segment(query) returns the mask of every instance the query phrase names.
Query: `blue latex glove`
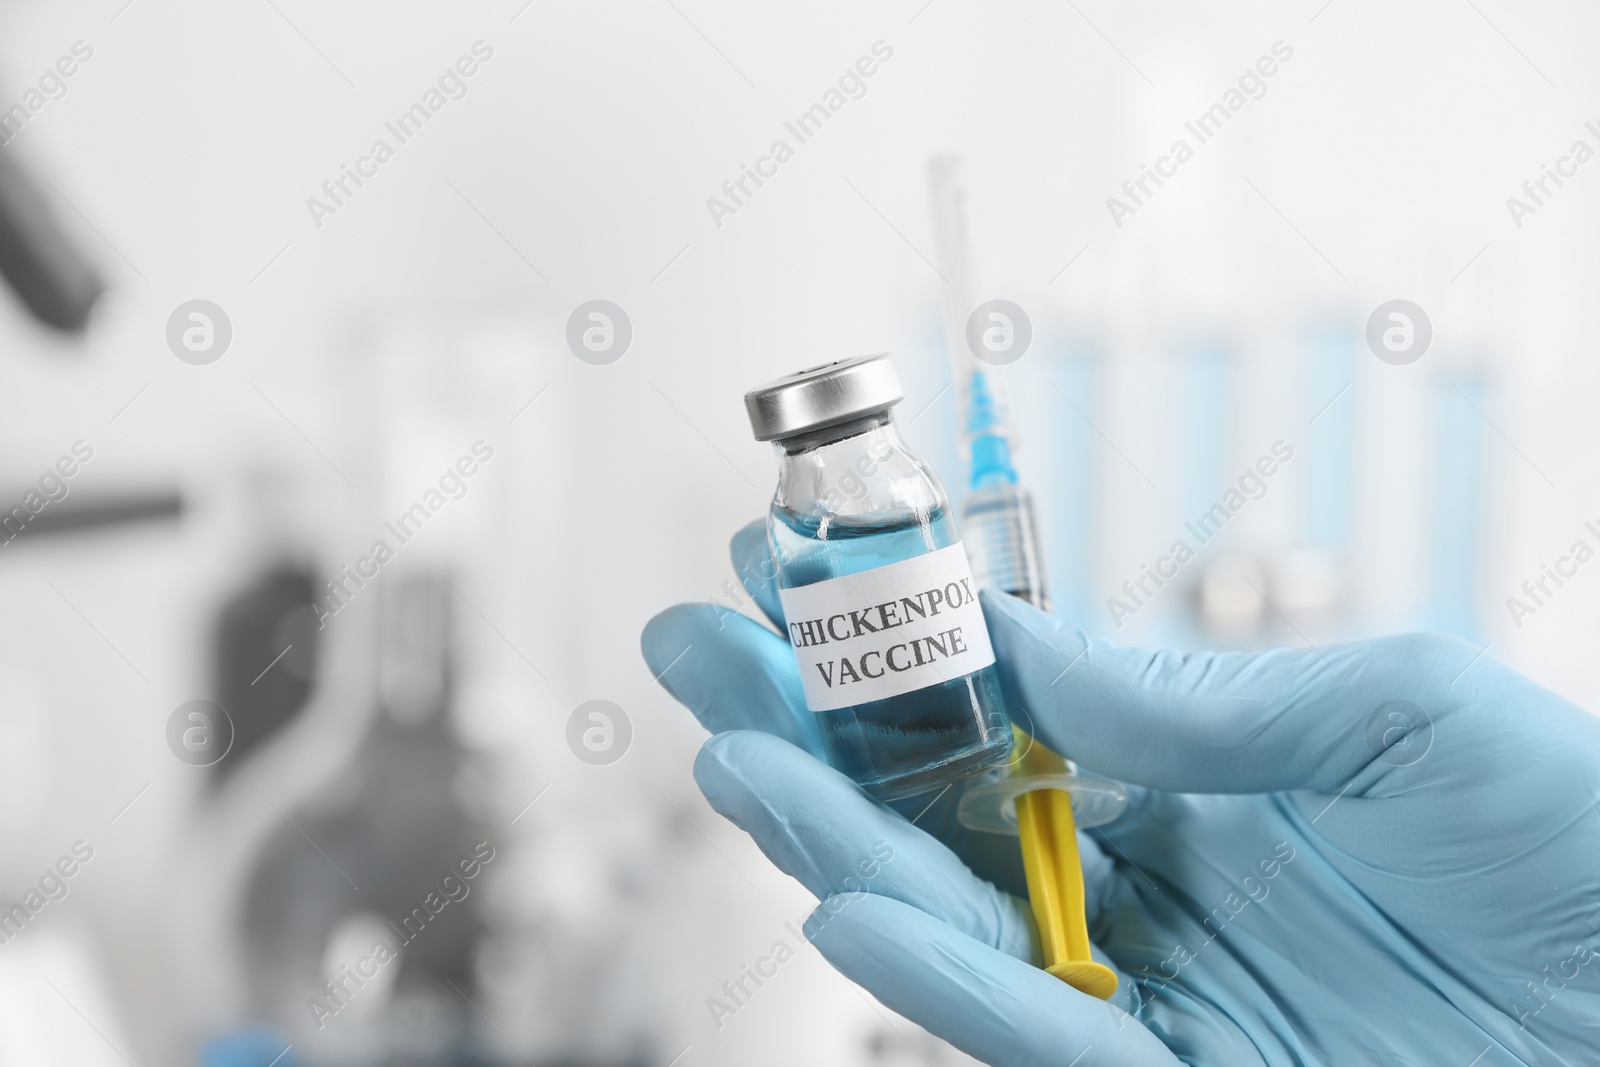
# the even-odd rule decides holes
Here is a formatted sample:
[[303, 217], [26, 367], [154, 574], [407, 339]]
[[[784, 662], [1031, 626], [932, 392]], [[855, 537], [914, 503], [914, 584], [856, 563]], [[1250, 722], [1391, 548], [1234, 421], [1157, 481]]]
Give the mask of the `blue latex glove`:
[[[1092, 770], [1130, 783], [1131, 807], [1118, 823], [1080, 836], [1095, 957], [1118, 971], [1122, 985], [1110, 1003], [1087, 997], [1035, 968], [1037, 948], [1014, 839], [962, 832], [952, 820], [952, 796], [883, 807], [818, 758], [822, 747], [785, 640], [752, 620], [712, 605], [678, 605], [652, 620], [643, 636], [644, 655], [665, 686], [713, 732], [694, 768], [707, 799], [822, 901], [805, 928], [826, 959], [892, 1009], [993, 1065], [1443, 1065], [1600, 1064], [1600, 721], [1453, 638], [1414, 635], [1325, 649], [1218, 654], [1135, 651], [1105, 645], [1013, 598], [985, 594], [984, 606], [1009, 699], [1029, 709], [1041, 740]], [[762, 610], [783, 628], [764, 537], [756, 524], [734, 537], [735, 564]]]

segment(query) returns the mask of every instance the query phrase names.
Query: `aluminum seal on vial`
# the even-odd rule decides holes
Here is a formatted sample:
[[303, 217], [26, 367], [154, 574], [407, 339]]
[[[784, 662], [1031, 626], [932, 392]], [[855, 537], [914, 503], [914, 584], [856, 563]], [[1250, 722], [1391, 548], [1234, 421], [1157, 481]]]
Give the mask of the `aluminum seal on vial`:
[[904, 391], [896, 369], [888, 352], [845, 359], [813, 367], [768, 383], [745, 394], [744, 403], [757, 441], [772, 441], [820, 429], [889, 408], [904, 399]]

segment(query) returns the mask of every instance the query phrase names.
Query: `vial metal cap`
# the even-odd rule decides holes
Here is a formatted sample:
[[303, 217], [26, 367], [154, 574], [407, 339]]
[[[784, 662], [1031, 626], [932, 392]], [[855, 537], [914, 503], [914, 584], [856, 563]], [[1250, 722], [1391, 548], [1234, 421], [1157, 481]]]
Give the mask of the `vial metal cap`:
[[756, 441], [773, 441], [842, 423], [892, 406], [904, 399], [903, 389], [896, 369], [888, 352], [845, 359], [813, 367], [771, 382], [745, 394], [744, 401]]

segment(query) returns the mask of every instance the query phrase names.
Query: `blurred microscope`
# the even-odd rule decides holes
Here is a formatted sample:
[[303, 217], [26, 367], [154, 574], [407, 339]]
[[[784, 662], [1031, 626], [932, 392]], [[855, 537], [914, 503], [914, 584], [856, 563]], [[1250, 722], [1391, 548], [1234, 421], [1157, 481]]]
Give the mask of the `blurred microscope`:
[[[483, 929], [477, 884], [453, 866], [464, 858], [480, 869], [483, 856], [476, 846], [494, 836], [462, 800], [462, 786], [477, 770], [448, 725], [457, 680], [450, 645], [452, 626], [448, 585], [440, 574], [408, 574], [383, 599], [378, 647], [378, 709], [352, 763], [325, 789], [290, 811], [258, 851], [244, 897], [242, 944], [248, 967], [249, 999], [259, 1016], [289, 1031], [323, 1034], [305, 1045], [304, 1063], [470, 1065], [492, 1062], [474, 1049], [467, 1002], [476, 995], [472, 958]], [[319, 641], [312, 605], [313, 575], [288, 568], [264, 574], [224, 609], [217, 634], [217, 691], [234, 720], [239, 761], [224, 760], [218, 777], [226, 777], [302, 709], [313, 685]], [[277, 669], [250, 683], [281, 652]]]
[[10, 288], [39, 322], [67, 333], [80, 333], [86, 328], [93, 308], [105, 289], [83, 251], [66, 235], [35, 182], [8, 151], [0, 153], [0, 271]]
[[189, 860], [201, 931], [171, 949], [182, 970], [185, 1033], [203, 1051], [202, 1067], [264, 1067], [289, 1048], [277, 1067], [487, 1067], [534, 1062], [551, 1067], [640, 1067], [672, 1058], [647, 987], [657, 974], [641, 963], [640, 933], [670, 928], [658, 911], [685, 841], [623, 807], [614, 825], [592, 807], [576, 812], [528, 800], [553, 779], [540, 716], [552, 701], [516, 651], [519, 561], [531, 539], [511, 511], [540, 475], [521, 468], [515, 446], [502, 443], [462, 496], [328, 617], [339, 545], [363, 545], [438, 475], [437, 463], [483, 431], [479, 409], [501, 378], [528, 364], [522, 334], [489, 330], [472, 342], [454, 319], [360, 328], [383, 383], [371, 424], [355, 435], [373, 458], [367, 493], [316, 497], [320, 473], [229, 474], [238, 558], [223, 566], [211, 641], [211, 693], [233, 721], [234, 743], [196, 805]]
[[[87, 330], [94, 307], [107, 290], [90, 258], [64, 226], [43, 193], [38, 179], [21, 163], [8, 143], [0, 158], [0, 277], [35, 321], [63, 335], [80, 336]], [[180, 495], [174, 490], [67, 499], [30, 517], [26, 525], [27, 544], [58, 534], [175, 518], [183, 510]], [[8, 501], [23, 499], [26, 491], [3, 497]], [[8, 530], [6, 540], [12, 540], [15, 531]]]

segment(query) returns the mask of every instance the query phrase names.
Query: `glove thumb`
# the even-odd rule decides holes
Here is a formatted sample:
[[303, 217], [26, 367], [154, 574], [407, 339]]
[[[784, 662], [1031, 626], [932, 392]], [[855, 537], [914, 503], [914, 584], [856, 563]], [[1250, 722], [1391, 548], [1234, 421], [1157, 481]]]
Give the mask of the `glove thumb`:
[[[1452, 676], [1476, 651], [1464, 642], [1434, 635], [1413, 635], [1321, 649], [1226, 653], [1151, 651], [1117, 647], [1100, 641], [1014, 597], [985, 591], [981, 597], [1006, 694], [1014, 716], [1043, 742], [1098, 774], [1170, 792], [1255, 793], [1305, 789], [1336, 792], [1379, 756], [1431, 741], [1434, 716], [1441, 713], [1433, 679]], [[1389, 766], [1405, 766], [1402, 759], [1388, 758]]]

